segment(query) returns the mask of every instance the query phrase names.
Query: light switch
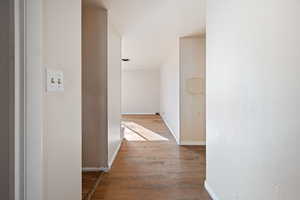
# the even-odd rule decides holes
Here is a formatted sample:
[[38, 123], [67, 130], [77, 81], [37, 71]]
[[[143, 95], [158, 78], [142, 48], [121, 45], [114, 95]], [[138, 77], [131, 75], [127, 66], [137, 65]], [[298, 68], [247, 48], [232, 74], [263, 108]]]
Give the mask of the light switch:
[[57, 91], [61, 91], [60, 92], [64, 91], [64, 75], [62, 71], [56, 71], [56, 75], [57, 87]]
[[50, 69], [47, 69], [46, 72], [47, 76], [46, 91], [49, 92], [60, 92], [64, 91], [64, 75], [62, 71]]
[[47, 92], [55, 92], [57, 90], [56, 75], [55, 71], [48, 69], [46, 70], [47, 76], [47, 89], [46, 87]]

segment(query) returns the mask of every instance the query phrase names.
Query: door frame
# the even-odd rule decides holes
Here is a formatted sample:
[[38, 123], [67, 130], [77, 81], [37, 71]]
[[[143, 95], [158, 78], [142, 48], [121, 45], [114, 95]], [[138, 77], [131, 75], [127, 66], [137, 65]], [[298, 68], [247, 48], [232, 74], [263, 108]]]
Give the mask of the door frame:
[[13, 132], [11, 135], [10, 163], [12, 163], [10, 177], [10, 199], [21, 200], [39, 200], [43, 199], [43, 124], [43, 89], [42, 54], [42, 0], [11, 0], [11, 11], [13, 19], [11, 23], [12, 30], [11, 34], [14, 35], [12, 45], [14, 60], [14, 66], [11, 71], [11, 82], [13, 86], [10, 89], [13, 99], [11, 106], [11, 110], [12, 122], [10, 127]]

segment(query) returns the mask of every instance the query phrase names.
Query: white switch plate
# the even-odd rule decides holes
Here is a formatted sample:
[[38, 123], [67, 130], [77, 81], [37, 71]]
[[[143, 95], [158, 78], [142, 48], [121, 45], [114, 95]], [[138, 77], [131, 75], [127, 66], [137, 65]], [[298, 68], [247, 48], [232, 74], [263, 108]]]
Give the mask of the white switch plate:
[[46, 91], [49, 92], [60, 92], [64, 91], [64, 75], [62, 71], [50, 69], [47, 69], [46, 72], [47, 76], [46, 85]]
[[55, 92], [57, 90], [56, 75], [55, 71], [53, 70], [47, 69], [46, 72], [47, 76], [46, 85], [47, 88], [46, 89], [47, 92]]
[[62, 71], [56, 71], [56, 75], [57, 87], [57, 91], [61, 91], [60, 92], [64, 91], [64, 75]]

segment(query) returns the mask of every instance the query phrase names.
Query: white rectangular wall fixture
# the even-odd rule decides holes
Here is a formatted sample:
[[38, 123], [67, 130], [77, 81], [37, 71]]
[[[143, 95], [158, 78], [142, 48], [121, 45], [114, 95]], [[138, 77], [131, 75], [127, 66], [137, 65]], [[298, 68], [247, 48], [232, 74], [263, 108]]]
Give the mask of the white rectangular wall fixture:
[[63, 92], [64, 90], [64, 75], [62, 71], [56, 71], [55, 76], [57, 83], [57, 91]]
[[62, 71], [57, 70], [47, 69], [46, 72], [46, 91], [49, 92], [63, 92], [64, 90], [64, 75]]
[[57, 86], [55, 82], [55, 72], [53, 70], [47, 69], [46, 72], [47, 79], [46, 86], [46, 91], [48, 92], [52, 92], [56, 91]]

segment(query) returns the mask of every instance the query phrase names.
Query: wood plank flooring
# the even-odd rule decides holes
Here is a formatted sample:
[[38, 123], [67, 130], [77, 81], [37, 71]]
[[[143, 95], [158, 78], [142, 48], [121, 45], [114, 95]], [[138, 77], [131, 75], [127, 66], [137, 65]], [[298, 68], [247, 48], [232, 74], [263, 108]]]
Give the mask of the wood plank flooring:
[[82, 175], [82, 200], [88, 200], [89, 197], [93, 191], [94, 187], [98, 180], [101, 176], [104, 173], [102, 172], [83, 172]]
[[[128, 116], [123, 116], [123, 121], [128, 122], [132, 122], [141, 126], [137, 129], [129, 130], [134, 132], [148, 128], [146, 136], [141, 133], [142, 138], [146, 138], [146, 141], [128, 141], [124, 140], [119, 153], [110, 172], [103, 175], [103, 177], [92, 198], [94, 200], [212, 200], [204, 189], [205, 171], [205, 147], [197, 146], [178, 146], [170, 132], [159, 116], [151, 115]], [[158, 134], [163, 137], [169, 139], [162, 141], [153, 141], [148, 137], [151, 132]]]

